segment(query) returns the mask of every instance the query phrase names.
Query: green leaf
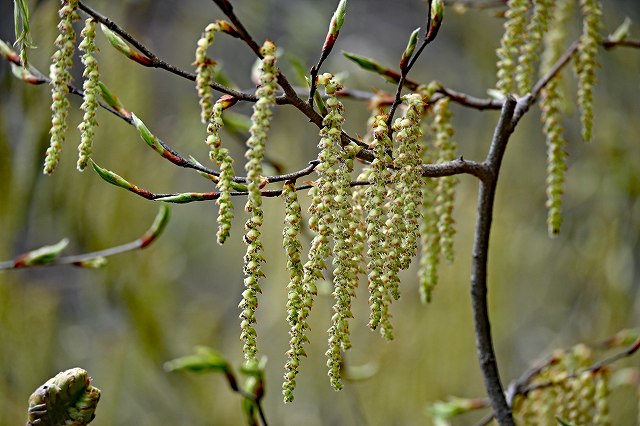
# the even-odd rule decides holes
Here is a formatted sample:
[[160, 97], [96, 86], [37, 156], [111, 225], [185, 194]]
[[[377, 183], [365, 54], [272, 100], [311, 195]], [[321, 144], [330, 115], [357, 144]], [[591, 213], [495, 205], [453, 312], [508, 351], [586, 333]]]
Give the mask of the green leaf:
[[103, 33], [112, 46], [117, 50], [129, 58], [145, 66], [150, 66], [153, 62], [148, 58], [133, 50], [120, 36], [103, 24], [101, 24], [101, 29]]
[[92, 160], [90, 160], [92, 166], [102, 179], [116, 186], [129, 190], [133, 190], [134, 186], [122, 177], [111, 171], [106, 169], [99, 166]]
[[169, 372], [184, 371], [201, 372], [221, 372], [226, 373], [231, 369], [226, 359], [213, 349], [202, 346], [195, 347], [195, 354], [185, 356], [169, 361], [164, 364], [164, 369]]
[[309, 67], [305, 64], [301, 58], [293, 54], [289, 53], [287, 55], [289, 64], [290, 64], [293, 70], [293, 74], [298, 84], [303, 85], [310, 87], [309, 82], [307, 78], [307, 74]]
[[11, 63], [12, 74], [18, 78], [28, 83], [33, 84], [41, 84], [47, 81], [43, 78], [34, 74], [32, 71], [24, 67], [16, 65], [15, 63]]
[[200, 193], [181, 193], [179, 194], [156, 198], [157, 201], [167, 202], [179, 204], [188, 203], [198, 201], [202, 201], [211, 199], [210, 194]]
[[358, 382], [367, 380], [371, 378], [376, 375], [380, 368], [379, 363], [375, 362], [369, 362], [359, 366], [355, 366], [347, 365], [345, 369], [344, 375], [346, 380], [353, 382]]
[[347, 52], [343, 52], [343, 55], [357, 64], [365, 70], [374, 72], [382, 76], [389, 81], [396, 83], [400, 80], [400, 75], [398, 72], [386, 67], [380, 65], [372, 59]]
[[127, 117], [131, 118], [131, 114], [124, 106], [118, 97], [113, 94], [103, 82], [97, 82], [100, 89], [100, 94], [105, 103], [123, 115]]
[[427, 407], [427, 411], [433, 418], [436, 424], [448, 424], [448, 421], [453, 418], [471, 411], [484, 408], [488, 406], [488, 401], [484, 399], [472, 399], [452, 397], [445, 401], [437, 401], [431, 404]]
[[347, 52], [342, 52], [343, 56], [344, 56], [357, 64], [362, 68], [368, 71], [371, 71], [383, 75], [385, 75], [388, 69], [380, 65], [373, 60], [372, 59]]
[[165, 151], [164, 147], [160, 144], [156, 137], [152, 134], [143, 122], [133, 113], [131, 113], [132, 122], [138, 131], [143, 140], [154, 150], [161, 155], [163, 155]]
[[14, 24], [16, 40], [15, 43], [20, 45], [21, 59], [23, 65], [27, 65], [27, 48], [33, 48], [34, 46], [30, 31], [30, 12], [26, 0], [14, 0]]

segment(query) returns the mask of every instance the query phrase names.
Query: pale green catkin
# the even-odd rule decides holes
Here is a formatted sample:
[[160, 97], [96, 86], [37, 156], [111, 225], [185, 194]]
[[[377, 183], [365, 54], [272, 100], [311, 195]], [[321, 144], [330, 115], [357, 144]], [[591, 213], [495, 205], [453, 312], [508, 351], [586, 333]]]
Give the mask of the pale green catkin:
[[326, 353], [331, 385], [337, 390], [343, 388], [340, 373], [342, 362], [342, 352], [350, 347], [348, 319], [353, 317], [351, 310], [351, 300], [354, 296], [357, 283], [357, 275], [359, 267], [352, 254], [351, 250], [355, 240], [351, 230], [358, 225], [352, 224], [353, 210], [351, 204], [352, 196], [350, 186], [350, 177], [357, 148], [350, 145], [341, 150], [341, 138], [344, 107], [335, 94], [341, 87], [330, 74], [326, 73], [318, 77], [318, 83], [325, 86], [327, 97], [326, 106], [328, 111], [323, 120], [323, 127], [320, 132], [321, 140], [319, 144], [321, 151], [319, 157], [321, 162], [316, 169], [320, 179], [318, 183], [323, 208], [327, 209], [320, 226], [327, 226], [334, 243], [333, 257], [334, 271], [334, 288], [333, 295], [335, 299], [333, 310], [332, 325], [329, 329], [329, 347]]
[[524, 44], [525, 40], [527, 16], [530, 8], [530, 0], [508, 0], [508, 9], [506, 13], [505, 31], [502, 37], [500, 46], [497, 50], [498, 61], [497, 65], [498, 69], [497, 74], [498, 81], [496, 86], [498, 90], [504, 94], [514, 93], [516, 89], [514, 78], [520, 46]]
[[307, 320], [310, 307], [306, 305], [307, 295], [303, 282], [303, 268], [301, 257], [302, 246], [298, 238], [302, 227], [302, 214], [294, 183], [286, 182], [283, 188], [283, 194], [285, 205], [285, 216], [283, 234], [283, 244], [287, 257], [287, 268], [290, 277], [287, 289], [287, 320], [290, 326], [290, 336], [289, 347], [285, 369], [284, 381], [282, 387], [285, 402], [291, 402], [294, 398], [293, 392], [295, 387], [301, 357], [306, 355], [303, 346], [309, 341], [306, 333], [309, 328]]
[[199, 103], [201, 107], [201, 123], [207, 123], [212, 112], [213, 104], [213, 95], [210, 85], [213, 80], [214, 68], [215, 61], [206, 56], [207, 51], [214, 41], [215, 32], [220, 31], [218, 23], [209, 23], [206, 27], [197, 43], [194, 65], [196, 65], [196, 88], [199, 99]]
[[591, 367], [594, 360], [592, 349], [584, 345], [577, 345], [571, 351], [559, 350], [555, 351], [546, 364], [538, 368], [534, 374], [529, 377], [524, 385], [531, 386], [533, 389], [517, 397], [514, 406], [514, 414], [519, 424], [528, 425], [556, 425], [560, 419], [573, 425], [595, 424], [609, 426], [607, 401], [608, 393], [606, 386], [606, 369], [593, 371]]
[[233, 99], [223, 96], [214, 104], [212, 103], [213, 95], [210, 85], [213, 79], [215, 61], [207, 56], [207, 50], [213, 44], [215, 33], [221, 30], [220, 21], [208, 24], [197, 43], [194, 65], [196, 65], [196, 87], [201, 108], [201, 121], [207, 124], [207, 135], [206, 143], [210, 149], [209, 153], [210, 159], [220, 167], [220, 174], [217, 184], [220, 194], [216, 202], [219, 206], [217, 240], [222, 245], [229, 236], [234, 215], [233, 210], [233, 204], [230, 193], [235, 173], [233, 166], [233, 160], [226, 149], [221, 146], [220, 130], [223, 125], [222, 113], [227, 106], [233, 103]]
[[246, 360], [255, 360], [257, 351], [256, 330], [253, 326], [256, 322], [255, 312], [258, 305], [257, 295], [262, 292], [257, 281], [264, 276], [261, 265], [264, 261], [262, 254], [264, 248], [260, 239], [263, 217], [261, 187], [263, 183], [262, 169], [267, 133], [270, 127], [272, 113], [271, 109], [275, 102], [275, 93], [277, 86], [277, 73], [275, 53], [276, 49], [274, 44], [270, 41], [266, 41], [261, 50], [263, 57], [260, 70], [260, 87], [256, 90], [257, 101], [254, 106], [251, 119], [250, 136], [247, 142], [247, 150], [245, 156], [248, 160], [245, 167], [247, 175], [248, 199], [244, 209], [253, 216], [245, 222], [245, 231], [244, 240], [247, 245], [247, 249], [244, 258], [244, 283], [246, 288], [242, 295], [244, 299], [239, 303], [241, 323], [241, 338], [244, 342], [243, 352]]
[[[367, 275], [366, 265], [364, 262], [367, 236], [365, 220], [366, 212], [366, 190], [369, 185], [360, 185], [352, 187], [352, 200], [353, 216], [351, 222], [351, 232], [353, 236], [353, 246], [351, 250], [354, 264], [357, 266], [357, 275]], [[368, 166], [363, 168], [361, 172], [356, 179], [358, 182], [369, 181], [371, 169]]]
[[[392, 220], [396, 220], [399, 215], [404, 223], [404, 233], [400, 234], [402, 238], [400, 245], [392, 248], [398, 251], [399, 269], [408, 269], [412, 259], [416, 255], [419, 235], [420, 209], [418, 208], [422, 199], [422, 147], [420, 140], [422, 134], [420, 126], [424, 110], [424, 103], [420, 94], [414, 93], [405, 96], [403, 99], [406, 104], [406, 108], [402, 117], [397, 119], [394, 124], [394, 166], [398, 170], [394, 178], [396, 196], [391, 205], [390, 215]], [[392, 293], [397, 300], [399, 296], [396, 283], [392, 289]]]
[[[439, 216], [436, 210], [437, 188], [439, 182], [435, 179], [425, 179], [423, 186], [423, 198], [421, 207], [422, 211], [422, 220], [420, 224], [421, 250], [418, 274], [419, 282], [419, 292], [422, 303], [427, 303], [431, 301], [433, 289], [436, 287], [438, 280], [438, 268], [440, 261], [441, 250], [440, 245], [440, 234], [438, 230], [438, 222]], [[432, 147], [425, 155], [425, 163], [430, 163], [436, 157]]]
[[219, 132], [223, 125], [222, 113], [229, 99], [222, 97], [213, 106], [211, 114], [208, 120], [206, 144], [210, 147], [209, 155], [211, 160], [220, 166], [220, 175], [218, 179], [217, 186], [221, 194], [216, 201], [219, 207], [219, 211], [217, 220], [218, 224], [217, 238], [217, 242], [222, 245], [229, 236], [234, 215], [232, 198], [230, 194], [235, 174], [233, 167], [233, 160], [227, 149], [221, 146], [222, 141]]
[[[562, 113], [564, 112], [565, 100], [564, 88], [562, 82], [562, 74], [559, 73], [541, 90], [539, 103], [547, 149], [547, 185], [546, 190], [547, 222], [548, 234], [555, 237], [560, 231], [562, 220], [562, 197], [564, 190], [565, 176], [567, 168], [566, 140], [562, 123]], [[564, 52], [567, 35], [566, 29], [575, 8], [575, 0], [558, 0], [553, 16], [553, 21], [543, 39], [544, 50], [541, 58], [540, 71], [541, 76], [549, 72], [554, 64]]]
[[547, 151], [547, 198], [546, 205], [548, 210], [547, 223], [549, 236], [554, 236], [558, 234], [563, 220], [562, 215], [562, 196], [564, 192], [565, 176], [567, 168], [566, 162], [567, 154], [565, 150], [567, 143], [563, 133], [563, 127], [561, 123], [563, 96], [560, 85], [560, 76], [555, 76], [541, 92], [540, 106], [543, 124], [543, 131], [546, 137]]
[[366, 189], [365, 196], [366, 202], [365, 209], [367, 214], [365, 219], [368, 249], [367, 254], [369, 261], [367, 266], [368, 272], [370, 316], [368, 325], [373, 331], [380, 326], [381, 334], [389, 340], [393, 338], [392, 329], [388, 307], [391, 299], [389, 295], [389, 286], [392, 272], [388, 265], [389, 258], [395, 254], [387, 252], [386, 240], [389, 232], [386, 225], [387, 213], [386, 199], [389, 183], [392, 177], [390, 170], [393, 160], [389, 154], [392, 148], [392, 142], [388, 135], [388, 128], [386, 123], [387, 115], [377, 115], [373, 124], [372, 139], [370, 146], [375, 157], [371, 164], [368, 179], [372, 184]]
[[[435, 210], [438, 217], [437, 226], [439, 237], [439, 245], [441, 253], [444, 259], [450, 263], [453, 262], [454, 255], [453, 242], [455, 231], [453, 213], [456, 186], [459, 180], [456, 176], [446, 176], [438, 179], [436, 191]], [[438, 157], [438, 162], [446, 162], [455, 160], [457, 145], [453, 139], [454, 129], [451, 123], [452, 114], [449, 109], [449, 102], [448, 98], [443, 98], [434, 105], [434, 113], [433, 132], [435, 136], [434, 144]]]
[[543, 76], [549, 72], [556, 61], [559, 59], [566, 48], [565, 44], [567, 37], [567, 30], [575, 8], [576, 0], [557, 0], [553, 11], [552, 20], [547, 31], [543, 37], [543, 53], [542, 51], [539, 71], [539, 75]]
[[526, 42], [520, 47], [520, 54], [515, 72], [518, 91], [522, 96], [531, 90], [532, 84], [532, 80], [535, 76], [534, 67], [538, 52], [542, 45], [542, 40], [544, 35], [547, 31], [554, 9], [555, 4], [554, 0], [536, 0], [534, 4], [532, 16], [526, 28]]
[[83, 76], [85, 77], [83, 85], [84, 96], [81, 108], [84, 111], [83, 120], [78, 127], [81, 133], [81, 141], [78, 148], [79, 156], [77, 163], [77, 169], [82, 172], [86, 167], [92, 153], [92, 144], [94, 137], [97, 124], [95, 117], [98, 106], [99, 86], [99, 75], [98, 66], [94, 54], [97, 50], [95, 43], [95, 33], [96, 21], [90, 18], [85, 21], [85, 26], [81, 34], [83, 39], [78, 48], [85, 52], [81, 59], [84, 66]]
[[55, 45], [58, 49], [53, 55], [50, 70], [52, 101], [52, 117], [50, 133], [50, 145], [46, 152], [43, 174], [51, 175], [59, 162], [67, 128], [67, 117], [70, 104], [67, 98], [69, 90], [68, 86], [72, 79], [70, 72], [73, 62], [73, 55], [75, 48], [76, 35], [73, 29], [72, 22], [79, 19], [77, 12], [78, 0], [64, 0], [58, 13], [61, 19], [58, 25], [59, 34], [55, 41]]
[[[609, 397], [609, 372], [606, 368], [594, 372], [595, 388], [595, 393], [594, 398], [596, 402], [595, 411], [593, 418], [594, 424], [601, 426], [608, 426], [612, 425], [609, 414], [609, 405], [608, 401]], [[637, 414], [640, 418], [640, 413]]]
[[[422, 180], [422, 192], [423, 196], [420, 205], [422, 219], [419, 225], [420, 243], [421, 247], [418, 272], [420, 297], [423, 304], [431, 301], [432, 293], [438, 281], [438, 268], [441, 256], [440, 241], [440, 234], [438, 230], [438, 222], [439, 216], [436, 210], [438, 179], [427, 178]], [[434, 138], [433, 133], [434, 129], [433, 122], [428, 126], [423, 124], [424, 133], [428, 136], [423, 141], [424, 147], [422, 161], [428, 165], [438, 161], [438, 155], [432, 142]], [[433, 82], [427, 86], [420, 86], [419, 91], [427, 102], [433, 103], [431, 100], [439, 86], [438, 82]]]
[[583, 17], [583, 31], [579, 41], [578, 52], [575, 63], [575, 67], [578, 78], [578, 104], [581, 113], [582, 135], [583, 139], [588, 143], [592, 137], [593, 117], [593, 92], [596, 81], [596, 69], [599, 65], [597, 59], [598, 44], [600, 39], [599, 30], [601, 26], [601, 20], [602, 14], [600, 2], [596, 0], [581, 0], [581, 9]]

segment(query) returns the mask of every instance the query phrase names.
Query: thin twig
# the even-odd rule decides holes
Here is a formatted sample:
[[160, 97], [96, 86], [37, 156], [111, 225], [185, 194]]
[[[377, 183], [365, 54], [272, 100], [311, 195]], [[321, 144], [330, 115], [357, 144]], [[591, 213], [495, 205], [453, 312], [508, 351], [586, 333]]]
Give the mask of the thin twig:
[[33, 252], [29, 252], [22, 255], [18, 256], [13, 260], [0, 262], [0, 270], [17, 269], [45, 266], [51, 266], [70, 265], [82, 267], [86, 267], [87, 262], [100, 258], [104, 258], [148, 247], [161, 235], [168, 221], [169, 216], [168, 207], [163, 207], [156, 217], [156, 219], [151, 227], [139, 238], [134, 241], [121, 245], [98, 251], [77, 255], [65, 256], [59, 257], [51, 261], [30, 264], [24, 260]]
[[617, 41], [608, 39], [603, 39], [601, 43], [605, 49], [611, 49], [615, 47], [621, 47], [640, 48], [640, 40], [636, 39], [626, 39]]
[[[160, 58], [130, 34], [112, 20], [96, 11], [82, 2], [78, 2], [79, 9], [80, 9], [110, 29], [115, 32], [132, 45], [149, 59], [148, 67], [163, 69], [176, 75], [195, 82], [196, 77], [195, 73], [190, 73], [168, 63]], [[230, 95], [239, 100], [251, 102], [258, 101], [254, 95], [241, 92], [227, 87], [212, 81], [211, 87], [220, 92]], [[287, 103], [285, 98], [276, 99], [276, 103]]]
[[391, 136], [393, 129], [392, 123], [394, 115], [401, 102], [401, 93], [407, 79], [408, 74], [425, 48], [431, 41], [427, 38], [431, 25], [431, 11], [432, 5], [431, 1], [427, 1], [427, 23], [424, 38], [419, 47], [410, 60], [407, 65], [401, 68], [400, 78], [397, 84], [394, 101], [388, 113], [387, 124], [389, 131], [389, 135]]
[[[422, 166], [422, 177], [440, 177], [464, 174], [472, 175], [482, 180], [488, 178], [490, 172], [486, 165], [472, 161], [466, 160], [461, 157], [453, 161], [434, 164], [426, 164]], [[220, 192], [216, 191], [212, 192], [157, 193], [149, 191], [127, 181], [127, 186], [115, 184], [139, 196], [149, 200], [168, 202], [181, 204], [195, 202], [217, 200], [220, 196]], [[318, 159], [314, 160], [305, 168], [293, 173], [265, 178], [265, 184], [286, 181], [294, 181], [311, 174], [319, 163]], [[282, 193], [281, 189], [261, 190], [262, 197], [279, 197]], [[350, 187], [370, 185], [370, 181], [351, 181]], [[231, 191], [229, 196], [246, 196], [248, 191]], [[314, 185], [304, 184], [296, 187], [297, 191], [309, 189]], [[114, 184], [113, 180], [104, 179], [108, 182]]]

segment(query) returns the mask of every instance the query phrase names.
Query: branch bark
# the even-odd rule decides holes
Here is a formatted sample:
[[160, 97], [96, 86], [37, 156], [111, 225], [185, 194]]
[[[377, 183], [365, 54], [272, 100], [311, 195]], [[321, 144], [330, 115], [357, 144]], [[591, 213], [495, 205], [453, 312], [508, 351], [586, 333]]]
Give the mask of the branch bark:
[[502, 160], [509, 138], [513, 131], [512, 119], [515, 111], [516, 101], [512, 96], [506, 96], [500, 118], [495, 130], [487, 158], [483, 164], [487, 172], [481, 176], [477, 210], [477, 218], [474, 241], [471, 280], [471, 294], [477, 353], [486, 388], [494, 410], [496, 419], [501, 426], [515, 426], [511, 410], [506, 400], [499, 374], [492, 340], [487, 301], [487, 270], [489, 243], [492, 218], [498, 176]]

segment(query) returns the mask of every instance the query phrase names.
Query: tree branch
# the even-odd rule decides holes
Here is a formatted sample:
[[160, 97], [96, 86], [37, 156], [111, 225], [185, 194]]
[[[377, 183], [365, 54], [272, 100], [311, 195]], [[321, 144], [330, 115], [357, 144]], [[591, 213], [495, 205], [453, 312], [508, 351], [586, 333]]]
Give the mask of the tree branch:
[[31, 267], [48, 266], [71, 265], [81, 267], [98, 267], [104, 264], [104, 258], [148, 247], [162, 234], [169, 220], [169, 211], [168, 207], [163, 205], [157, 215], [151, 227], [139, 238], [134, 241], [118, 246], [94, 252], [77, 255], [58, 257], [59, 254], [66, 245], [67, 239], [58, 250], [53, 251], [49, 248], [43, 248], [28, 252], [18, 256], [13, 260], [0, 262], [0, 270], [29, 268]]
[[499, 374], [491, 334], [491, 330], [487, 302], [487, 271], [489, 242], [496, 188], [501, 163], [509, 138], [513, 131], [512, 120], [516, 105], [516, 101], [510, 96], [506, 96], [499, 121], [496, 127], [487, 158], [483, 164], [487, 171], [481, 178], [478, 198], [477, 219], [474, 241], [471, 280], [471, 293], [477, 352], [486, 388], [498, 422], [502, 426], [513, 426], [514, 422], [510, 408], [505, 398]]

